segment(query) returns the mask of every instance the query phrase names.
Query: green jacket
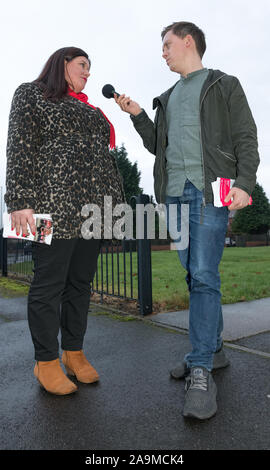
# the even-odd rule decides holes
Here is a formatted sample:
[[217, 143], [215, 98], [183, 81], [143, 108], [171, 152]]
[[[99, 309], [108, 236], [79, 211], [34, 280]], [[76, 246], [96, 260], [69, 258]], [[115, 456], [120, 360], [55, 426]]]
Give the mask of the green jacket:
[[[230, 178], [235, 179], [234, 186], [242, 189], [250, 195], [256, 183], [256, 172], [259, 162], [257, 135], [257, 129], [244, 92], [239, 81], [236, 77], [230, 76], [218, 70], [210, 69], [208, 76], [202, 88], [200, 98], [200, 114], [201, 132], [202, 162], [204, 182], [204, 204], [213, 202], [213, 197], [211, 183], [218, 177]], [[166, 124], [166, 109], [169, 97], [176, 84], [160, 96], [153, 99], [153, 109], [157, 109], [154, 124], [144, 110], [137, 116], [131, 116], [135, 128], [142, 138], [145, 147], [156, 156], [154, 167], [154, 182], [155, 196], [158, 203], [165, 203], [167, 181], [166, 162], [167, 131]]]

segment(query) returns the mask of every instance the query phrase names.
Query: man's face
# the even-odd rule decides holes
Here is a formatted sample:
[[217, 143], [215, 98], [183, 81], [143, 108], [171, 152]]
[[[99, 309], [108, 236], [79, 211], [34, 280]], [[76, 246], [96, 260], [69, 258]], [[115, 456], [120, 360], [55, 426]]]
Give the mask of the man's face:
[[164, 37], [163, 41], [162, 50], [163, 52], [162, 56], [165, 60], [171, 71], [178, 72], [176, 73], [181, 73], [185, 59], [187, 49], [186, 44], [187, 42], [186, 37], [182, 39], [182, 38], [172, 33], [172, 31], [168, 31]]

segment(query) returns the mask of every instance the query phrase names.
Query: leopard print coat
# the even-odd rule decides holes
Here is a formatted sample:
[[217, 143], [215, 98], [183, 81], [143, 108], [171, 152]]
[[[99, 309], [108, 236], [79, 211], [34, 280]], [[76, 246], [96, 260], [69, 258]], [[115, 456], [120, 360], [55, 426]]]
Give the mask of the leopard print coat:
[[56, 102], [44, 99], [42, 91], [36, 83], [22, 83], [15, 92], [10, 110], [7, 150], [7, 165], [5, 201], [9, 212], [29, 208], [34, 209], [35, 213], [48, 213], [52, 215], [54, 230], [53, 237], [59, 239], [82, 238], [81, 227], [86, 220], [82, 213], [82, 208], [87, 204], [97, 204], [103, 213], [104, 207], [104, 196], [112, 196], [112, 207], [125, 201], [122, 182], [115, 159], [109, 152], [109, 142], [110, 126], [100, 111], [68, 95]]

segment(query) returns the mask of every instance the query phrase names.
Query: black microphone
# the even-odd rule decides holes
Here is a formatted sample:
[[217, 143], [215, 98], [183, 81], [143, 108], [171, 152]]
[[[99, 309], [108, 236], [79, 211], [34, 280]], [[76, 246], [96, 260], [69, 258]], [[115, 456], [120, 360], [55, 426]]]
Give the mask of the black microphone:
[[114, 87], [110, 84], [106, 84], [102, 89], [102, 94], [107, 98], [114, 98], [114, 92], [119, 98], [120, 94], [115, 91]]
[[[106, 84], [102, 89], [102, 94], [107, 98], [114, 98], [114, 94], [116, 94], [118, 98], [120, 95], [119, 93], [115, 91], [114, 87], [110, 84]], [[128, 105], [130, 104], [130, 100], [127, 104]]]

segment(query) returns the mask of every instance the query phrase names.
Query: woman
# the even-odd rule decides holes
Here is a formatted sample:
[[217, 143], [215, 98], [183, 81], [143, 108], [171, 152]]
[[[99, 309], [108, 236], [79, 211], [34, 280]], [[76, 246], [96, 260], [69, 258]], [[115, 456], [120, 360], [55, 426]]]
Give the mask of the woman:
[[81, 231], [83, 222], [82, 208], [87, 204], [96, 204], [103, 210], [104, 195], [112, 197], [113, 204], [123, 203], [124, 199], [121, 180], [114, 157], [109, 153], [109, 147], [114, 148], [114, 129], [101, 110], [89, 104], [87, 96], [82, 92], [90, 75], [90, 61], [88, 55], [81, 49], [70, 47], [58, 50], [49, 58], [40, 75], [34, 82], [21, 84], [17, 89], [12, 102], [10, 115], [7, 150], [7, 171], [5, 199], [15, 232], [27, 234], [27, 222], [34, 235], [36, 230], [33, 213], [50, 214], [53, 221], [53, 237], [51, 245], [33, 243], [34, 275], [28, 298], [28, 320], [35, 351], [36, 364], [33, 371], [41, 385], [50, 393], [65, 395], [76, 391], [77, 387], [64, 373], [60, 365], [57, 335], [61, 328], [62, 360], [69, 375], [75, 375], [78, 381], [91, 384], [100, 378], [83, 353], [83, 340], [86, 329], [90, 294], [90, 283], [94, 277], [101, 240], [95, 238], [89, 239], [86, 233]]

